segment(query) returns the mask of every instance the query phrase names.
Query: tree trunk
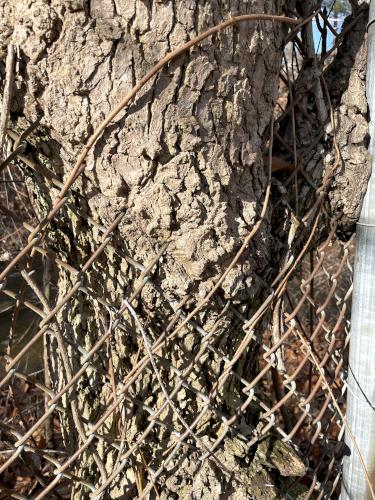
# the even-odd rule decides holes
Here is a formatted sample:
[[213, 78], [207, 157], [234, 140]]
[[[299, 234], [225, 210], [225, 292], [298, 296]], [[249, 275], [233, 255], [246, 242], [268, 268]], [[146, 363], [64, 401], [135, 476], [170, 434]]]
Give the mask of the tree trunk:
[[[245, 336], [241, 317], [249, 318], [265, 294], [264, 278], [278, 268], [283, 253], [275, 251], [270, 219], [265, 221], [212, 300], [194, 318], [195, 324], [183, 328], [150, 359], [147, 345], [174, 331], [178, 307], [187, 315], [214, 286], [258, 220], [263, 206], [267, 177], [263, 163], [264, 145], [277, 94], [283, 26], [277, 23], [258, 21], [238, 24], [210, 38], [172, 62], [149, 82], [119, 119], [107, 127], [87, 159], [85, 173], [75, 184], [68, 203], [49, 226], [45, 242], [61, 259], [79, 270], [102, 242], [103, 233], [119, 213], [123, 215], [110, 244], [82, 277], [84, 290], [79, 291], [63, 306], [49, 335], [50, 376], [54, 391], [59, 391], [81, 367], [85, 355], [109, 328], [110, 336], [76, 384], [61, 400], [68, 416], [61, 415], [65, 443], [71, 455], [83, 443], [90, 428], [118, 396], [113, 384], [125, 383], [143, 357], [146, 363], [126, 390], [120, 404], [99, 429], [90, 446], [74, 463], [74, 473], [99, 487], [121, 462], [121, 455], [135, 445], [134, 451], [106, 492], [109, 498], [133, 498], [151, 485], [150, 470], [157, 472], [155, 483], [161, 498], [275, 498], [281, 480], [277, 468], [263, 468], [268, 449], [252, 450], [243, 438], [254, 437], [260, 407], [244, 393], [239, 378], [251, 379], [256, 371], [256, 344], [251, 342], [223, 387], [217, 392], [214, 387], [224, 369], [225, 357], [231, 358]], [[12, 110], [13, 125], [20, 130], [42, 113], [42, 123], [34, 135], [35, 159], [61, 179], [67, 176], [87, 139], [108, 113], [159, 59], [176, 47], [228, 17], [248, 13], [283, 14], [282, 0], [229, 1], [170, 0], [153, 2], [137, 0], [54, 0], [13, 0], [2, 4], [2, 51], [10, 38], [20, 49], [17, 93]], [[37, 174], [30, 174], [30, 184], [41, 217], [46, 214], [59, 190], [55, 186], [40, 190]], [[76, 279], [75, 275], [60, 269], [56, 301], [62, 300]], [[296, 460], [292, 473], [303, 475], [305, 469], [290, 450], [285, 451], [288, 461]], [[87, 487], [76, 482], [73, 498], [87, 498], [90, 492]], [[247, 406], [228, 432], [224, 421], [233, 417], [244, 402]], [[136, 293], [143, 281], [142, 270], [155, 261], [149, 281]], [[215, 456], [199, 460], [220, 436], [225, 436], [215, 449]], [[152, 421], [152, 428], [138, 446], [137, 441]], [[120, 327], [114, 310], [123, 308]], [[166, 398], [177, 386], [176, 394], [165, 404]], [[176, 444], [180, 434], [186, 434], [183, 444]], [[161, 408], [156, 421], [148, 417]], [[154, 259], [167, 242], [163, 256]], [[203, 337], [211, 334], [209, 349]]]

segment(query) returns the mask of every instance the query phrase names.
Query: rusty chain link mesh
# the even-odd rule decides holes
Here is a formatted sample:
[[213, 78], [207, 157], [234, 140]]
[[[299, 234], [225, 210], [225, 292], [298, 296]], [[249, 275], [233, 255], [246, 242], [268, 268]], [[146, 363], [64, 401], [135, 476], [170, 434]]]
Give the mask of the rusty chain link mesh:
[[[194, 451], [199, 453], [199, 460], [218, 460], [216, 454], [227, 436], [236, 436], [247, 450], [254, 450], [271, 435], [292, 446], [305, 465], [298, 477], [288, 479], [290, 487], [299, 480], [304, 498], [334, 498], [339, 491], [344, 432], [343, 423], [326, 385], [328, 383], [341, 409], [345, 409], [345, 398], [353, 251], [353, 239], [343, 244], [335, 235], [335, 223], [317, 246], [315, 237], [325, 216], [324, 199], [330, 178], [326, 176], [315, 189], [314, 210], [299, 216], [307, 222], [296, 227], [299, 249], [294, 259], [288, 259], [278, 277], [264, 284], [264, 300], [250, 318], [245, 311], [214, 294], [203, 308], [231, 308], [244, 334], [231, 353], [223, 351], [214, 329], [206, 332], [189, 314], [185, 301], [170, 303], [170, 317], [163, 318], [164, 332], [159, 338], [151, 336], [147, 317], [137, 305], [143, 285], [151, 286], [154, 266], [163, 266], [163, 255], [168, 252], [167, 244], [147, 262], [139, 262], [110, 244], [120, 217], [109, 227], [103, 227], [94, 221], [85, 204], [78, 206], [71, 204], [68, 196], [64, 202], [67, 212], [85, 220], [87, 225], [101, 234], [102, 243], [88, 259], [84, 269], [78, 269], [48, 248], [43, 238], [34, 237], [31, 258], [22, 260], [1, 285], [1, 295], [10, 299], [2, 309], [2, 343], [6, 332], [8, 347], [1, 368], [1, 465], [3, 498], [67, 498], [74, 484], [80, 483], [95, 498], [99, 498], [127, 467], [133, 467], [133, 478], [139, 497], [158, 496], [166, 479], [175, 470], [169, 466], [175, 458]], [[101, 307], [106, 316], [96, 342], [89, 351], [85, 345], [70, 346], [66, 338], [58, 339], [58, 348], [63, 358], [71, 347], [81, 354], [81, 367], [71, 372], [57, 394], [52, 391], [44, 374], [43, 337], [52, 331], [57, 312], [69, 306], [69, 298], [82, 293], [96, 308]], [[75, 426], [79, 420], [72, 405], [75, 383], [96, 371], [110, 381], [113, 391], [101, 405], [96, 420], [85, 424], [79, 431], [80, 439], [74, 450], [67, 450], [61, 436], [61, 416], [72, 419]], [[127, 290], [122, 304], [113, 304], [85, 283], [85, 272], [97, 259], [105, 263], [107, 252], [125, 262], [137, 277], [135, 289]], [[104, 364], [114, 331], [127, 329], [124, 314], [132, 318], [146, 354], [129, 367], [125, 377], [119, 378], [112, 365]], [[94, 453], [92, 445], [104, 439], [116, 451], [117, 459], [106, 479], [95, 484], [80, 475], [77, 467], [83, 454]], [[196, 342], [182, 370], [160, 355], [163, 344], [170, 350], [179, 337], [176, 328], [185, 320], [196, 334]], [[137, 381], [147, 371], [160, 381], [169, 380], [162, 406], [137, 393]], [[194, 382], [194, 371], [212, 354], [220, 361], [220, 376], [212, 380], [210, 393], [201, 393]], [[41, 280], [41, 265], [52, 277], [63, 271], [70, 275], [73, 284], [65, 297], [49, 294], [53, 302], [46, 300], [48, 285]], [[146, 453], [148, 438], [155, 426], [161, 427], [171, 446], [157, 450], [162, 458], [156, 466]], [[166, 408], [180, 415], [184, 401], [174, 397], [182, 387], [197, 402], [198, 414], [189, 415], [189, 409], [184, 408], [185, 421], [171, 427]], [[134, 408], [146, 423], [142, 430], [130, 437], [126, 435], [126, 414]], [[237, 363], [244, 363], [250, 350], [256, 353], [257, 366], [254, 377], [246, 379], [236, 371]], [[227, 413], [221, 399], [224, 384], [232, 384], [236, 391], [236, 412]], [[209, 409], [218, 438], [201, 436], [199, 425]], [[116, 433], [106, 434], [106, 420], [116, 412], [120, 417]], [[293, 72], [298, 74], [298, 58], [302, 58], [299, 41], [294, 40], [293, 52], [300, 55], [293, 60]], [[251, 429], [243, 417], [250, 409], [260, 421]], [[9, 179], [10, 166], [2, 175], [8, 190], [17, 185]], [[275, 465], [286, 478], [290, 475], [286, 465], [280, 465], [275, 458]], [[37, 168], [27, 156], [20, 155], [18, 160]], [[288, 175], [282, 173], [277, 182], [287, 184]], [[280, 98], [281, 114], [285, 113], [286, 101]], [[320, 17], [320, 22], [330, 29], [328, 18]], [[17, 141], [16, 133], [9, 130], [9, 139]], [[301, 164], [298, 175], [309, 176]], [[62, 186], [61, 179], [53, 178], [55, 185]], [[20, 196], [26, 196], [20, 183]], [[285, 67], [281, 76], [285, 86]], [[48, 189], [50, 179], [45, 178], [45, 185]], [[12, 235], [15, 228], [5, 227]], [[24, 245], [25, 239], [23, 235], [19, 245]]]

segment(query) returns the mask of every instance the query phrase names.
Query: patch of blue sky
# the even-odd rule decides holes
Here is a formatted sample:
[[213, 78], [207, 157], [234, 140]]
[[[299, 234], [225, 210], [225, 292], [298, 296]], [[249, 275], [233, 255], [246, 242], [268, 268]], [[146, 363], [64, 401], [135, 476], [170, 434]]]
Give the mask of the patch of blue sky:
[[[317, 24], [316, 19], [313, 22], [313, 30], [314, 44], [316, 53], [321, 53], [323, 41], [322, 40], [322, 35]], [[332, 26], [337, 33], [341, 32], [344, 20], [345, 20], [345, 16], [334, 16], [329, 17], [329, 21]], [[335, 36], [327, 26], [326, 47], [327, 51], [333, 47], [335, 40]], [[320, 17], [320, 26], [323, 27], [323, 21]]]

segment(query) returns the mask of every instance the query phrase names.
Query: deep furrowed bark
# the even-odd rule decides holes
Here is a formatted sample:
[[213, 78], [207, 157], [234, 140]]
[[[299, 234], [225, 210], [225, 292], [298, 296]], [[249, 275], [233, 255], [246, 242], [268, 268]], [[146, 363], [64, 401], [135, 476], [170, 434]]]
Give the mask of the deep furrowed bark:
[[[233, 307], [248, 317], [258, 305], [265, 288], [262, 279], [268, 270], [277, 272], [279, 261], [274, 259], [271, 222], [266, 218], [251, 243], [222, 284], [216, 297], [194, 317], [211, 336], [214, 349], [208, 350], [198, 331], [189, 326], [180, 330], [172, 342], [166, 341], [161, 350], [151, 356], [149, 346], [161, 337], [173, 315], [173, 305], [184, 299], [187, 314], [210, 291], [258, 220], [268, 179], [264, 169], [262, 145], [275, 103], [281, 59], [282, 26], [272, 22], [252, 22], [228, 28], [172, 62], [148, 83], [122, 118], [108, 126], [86, 159], [86, 173], [77, 181], [68, 206], [59, 212], [47, 232], [47, 243], [62, 258], [79, 270], [102, 241], [101, 231], [83, 218], [74, 205], [89, 213], [96, 222], [108, 228], [116, 215], [123, 214], [111, 244], [85, 275], [84, 285], [95, 300], [78, 291], [61, 310], [49, 343], [50, 372], [54, 390], [59, 391], [80, 368], [85, 355], [116, 320], [102, 300], [119, 307], [132, 298], [132, 307], [124, 307], [123, 328], [111, 327], [108, 341], [94, 360], [96, 369], [88, 368], [63, 402], [70, 416], [61, 420], [67, 449], [73, 454], [114, 397], [113, 382], [127, 381], [143, 356], [146, 366], [128, 388], [126, 400], [108, 418], [89, 447], [75, 463], [75, 473], [100, 486], [118, 465], [118, 452], [107, 443], [122, 440], [123, 452], [132, 447], [150, 423], [146, 408], [162, 409], [158, 418], [165, 426], [155, 425], [106, 492], [110, 497], [134, 498], [149, 480], [148, 466], [157, 471], [165, 459], [164, 452], [177, 446], [171, 428], [185, 435], [189, 447], [183, 446], [156, 480], [161, 498], [241, 497], [276, 498], [280, 480], [277, 466], [266, 464], [267, 451], [281, 446], [271, 438], [256, 450], [245, 445], [237, 435], [250, 436], [258, 424], [259, 408], [252, 402], [212, 456], [202, 463], [197, 459], [226, 430], [220, 414], [231, 417], [245, 399], [237, 378], [230, 376], [209, 407], [199, 394], [210, 394], [223, 370], [223, 354], [231, 358], [245, 336]], [[282, 2], [274, 0], [251, 2], [210, 1], [120, 2], [115, 0], [54, 2], [25, 0], [1, 5], [21, 54], [19, 88], [13, 110], [15, 126], [21, 128], [43, 111], [44, 119], [33, 139], [36, 159], [51, 168], [59, 178], [67, 177], [87, 139], [114, 106], [164, 54], [226, 18], [251, 12], [282, 14]], [[137, 297], [131, 297], [142, 281], [139, 270], [123, 258], [124, 254], [147, 266], [167, 241], [168, 246], [151, 271], [154, 286], [148, 282]], [[38, 178], [29, 179], [41, 217], [48, 213], [58, 189], [38, 190]], [[256, 371], [256, 347], [251, 343], [235, 368], [238, 377], [251, 378]], [[67, 271], [60, 271], [57, 301], [64, 297], [74, 281]], [[285, 447], [283, 460], [294, 463], [294, 474], [303, 475], [305, 466]], [[77, 484], [72, 494], [76, 498], [88, 497], [88, 489]], [[177, 370], [183, 372], [188, 384], [182, 385]], [[28, 20], [26, 31], [20, 18]]]

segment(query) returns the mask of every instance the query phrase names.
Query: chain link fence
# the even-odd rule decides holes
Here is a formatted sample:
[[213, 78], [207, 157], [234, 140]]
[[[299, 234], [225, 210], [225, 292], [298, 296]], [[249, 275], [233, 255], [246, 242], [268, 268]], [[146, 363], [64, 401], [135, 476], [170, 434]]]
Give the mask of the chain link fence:
[[[169, 485], [185, 457], [193, 454], [199, 467], [211, 460], [223, 475], [234, 476], [240, 485], [242, 478], [234, 462], [231, 470], [222, 462], [228, 446], [238, 461], [250, 468], [254, 462], [263, 466], [252, 478], [251, 490], [256, 498], [275, 498], [281, 493], [286, 498], [336, 498], [339, 494], [342, 459], [345, 453], [343, 414], [345, 402], [354, 237], [343, 243], [336, 237], [337, 222], [327, 223], [326, 197], [332, 171], [315, 178], [309, 169], [312, 150], [310, 146], [300, 153], [298, 167], [291, 172], [288, 165], [272, 173], [268, 187], [274, 213], [278, 205], [290, 209], [293, 189], [307, 183], [311, 200], [304, 213], [296, 215], [289, 228], [290, 247], [277, 276], [264, 283], [262, 298], [255, 310], [223, 299], [219, 292], [220, 282], [202, 303], [192, 306], [185, 297], [171, 302], [153, 279], [155, 268], [162, 269], [168, 243], [146, 262], [137, 261], [114, 242], [121, 214], [107, 228], [96, 222], [81, 194], [74, 195], [73, 187], [62, 196], [59, 206], [68, 217], [74, 217], [97, 236], [98, 243], [80, 269], [49, 245], [41, 230], [34, 232], [35, 220], [23, 178], [25, 167], [38, 172], [42, 189], [63, 188], [63, 181], [21, 151], [2, 171], [2, 206], [3, 244], [9, 254], [20, 256], [15, 266], [5, 268], [1, 289], [1, 344], [4, 357], [1, 366], [0, 466], [2, 498], [63, 498], [74, 497], [106, 498], [108, 489], [126, 475], [131, 498], [163, 498], [163, 485]], [[69, 308], [73, 298], [91, 304], [98, 332], [93, 343], [73, 341], [59, 332], [55, 320]], [[301, 70], [306, 53], [298, 30], [285, 50], [285, 61], [280, 77], [280, 96], [274, 122], [292, 114], [291, 90]], [[99, 375], [112, 387], [106, 398], [96, 402], [97, 413], [89, 422], [79, 408], [92, 404], [91, 394], [77, 406], [75, 388], [83, 379]], [[104, 278], [106, 263], [115, 259], [119, 269], [126, 268], [135, 278], [120, 303], [112, 303]], [[338, 34], [325, 11], [314, 13], [325, 50], [319, 56], [327, 66], [346, 33]], [[117, 338], [129, 334], [130, 322], [140, 348], [124, 371], [119, 371], [110, 351]], [[48, 342], [54, 343], [64, 369], [64, 379], [52, 390]], [[166, 307], [154, 318], [142, 304], [142, 290], [148, 286]], [[233, 319], [230, 327], [241, 331], [230, 350], [224, 350], [221, 335], [228, 335], [219, 322], [230, 310]], [[208, 359], [214, 359], [217, 367], [205, 393], [197, 382], [197, 374]], [[194, 337], [183, 363], [174, 363], [174, 347], [183, 343], [188, 331]], [[210, 330], [205, 329], [197, 318], [198, 309], [219, 311]], [[96, 482], [78, 466], [89, 457], [101, 472]], [[9, 128], [8, 143], [12, 151], [28, 138]], [[160, 387], [158, 399], [144, 392], [144, 376]], [[63, 293], [55, 288], [60, 276], [67, 276], [72, 285]], [[283, 479], [278, 492], [268, 478], [274, 469]], [[264, 221], [266, 209], [244, 244], [249, 245]], [[67, 420], [79, 437], [70, 442], [63, 428]], [[292, 154], [295, 144], [287, 144], [278, 131], [273, 138]], [[86, 277], [97, 264], [96, 286]], [[135, 431], [129, 423], [130, 414], [142, 423]], [[106, 467], [105, 453], [113, 453], [112, 467]], [[163, 438], [158, 444], [153, 441], [156, 427]], [[334, 35], [331, 47], [327, 47], [327, 32]], [[224, 400], [228, 389], [233, 398], [230, 405]], [[78, 355], [79, 364], [71, 362], [72, 350]], [[49, 220], [62, 224], [55, 212]], [[6, 238], [15, 239], [12, 248], [7, 247]], [[238, 369], [251, 362], [251, 369]], [[269, 148], [273, 148], [271, 130]]]

